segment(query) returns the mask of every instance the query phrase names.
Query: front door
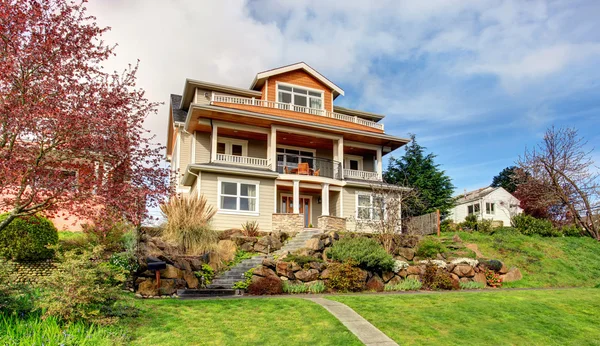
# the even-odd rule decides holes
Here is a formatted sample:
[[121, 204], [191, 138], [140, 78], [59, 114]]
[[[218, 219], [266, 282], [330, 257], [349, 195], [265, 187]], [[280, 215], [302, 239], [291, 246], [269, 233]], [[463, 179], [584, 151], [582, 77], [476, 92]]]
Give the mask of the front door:
[[[311, 223], [310, 221], [311, 217], [311, 196], [300, 196], [299, 201], [300, 202], [299, 209], [300, 214], [302, 214], [304, 218], [304, 227], [308, 227]], [[286, 195], [282, 194], [281, 199], [281, 213], [293, 213], [293, 195]]]

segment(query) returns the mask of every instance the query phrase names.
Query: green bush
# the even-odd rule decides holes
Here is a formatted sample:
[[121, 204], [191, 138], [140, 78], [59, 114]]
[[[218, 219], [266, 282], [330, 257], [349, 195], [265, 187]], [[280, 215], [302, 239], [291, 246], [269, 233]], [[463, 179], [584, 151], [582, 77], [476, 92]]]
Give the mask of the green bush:
[[116, 222], [116, 223], [109, 219], [106, 220], [93, 225], [91, 224], [86, 224], [82, 225], [82, 230], [85, 235], [85, 239], [90, 246], [102, 246], [107, 251], [121, 251], [128, 246], [133, 246], [137, 245], [137, 234], [131, 224], [124, 221]]
[[486, 287], [486, 284], [484, 283], [473, 281], [469, 282], [460, 282], [459, 285], [461, 289], [482, 289]]
[[57, 252], [57, 258], [56, 269], [48, 276], [41, 278], [41, 296], [37, 304], [46, 317], [54, 316], [68, 323], [82, 321], [87, 323], [106, 324], [112, 323], [130, 309], [119, 304], [122, 298], [121, 285], [126, 279], [125, 272], [105, 262], [102, 257], [104, 250], [100, 245], [91, 249], [81, 249], [77, 251], [67, 251], [63, 253]]
[[333, 263], [328, 266], [330, 274], [329, 279], [327, 282], [327, 287], [342, 292], [351, 292], [362, 291], [364, 288], [366, 278], [363, 271], [355, 265], [358, 263], [352, 260], [348, 260], [343, 263]]
[[15, 279], [13, 275], [14, 266], [9, 262], [0, 259], [0, 315], [15, 315], [22, 316], [27, 314], [34, 310], [34, 302], [38, 292], [38, 290], [28, 285], [18, 284], [14, 284]]
[[429, 238], [425, 238], [419, 242], [417, 252], [416, 250], [416, 255], [422, 258], [436, 258], [438, 254], [443, 254], [447, 252], [446, 248], [441, 242], [436, 239]]
[[315, 256], [311, 256], [297, 255], [291, 254], [282, 259], [285, 262], [293, 262], [297, 264], [302, 267], [312, 262], [317, 262], [321, 263], [324, 261], [320, 258], [314, 257]]
[[252, 279], [254, 268], [250, 269], [244, 273], [244, 280], [240, 281], [234, 283], [233, 288], [234, 289], [242, 289], [247, 290], [250, 285], [252, 281]]
[[467, 230], [475, 231], [477, 229], [478, 217], [476, 214], [470, 214], [465, 217], [465, 221], [459, 224], [462, 229]]
[[404, 280], [397, 284], [386, 284], [384, 290], [385, 291], [417, 291], [421, 289], [422, 285], [421, 281], [420, 281], [416, 279], [410, 279], [410, 278]]
[[344, 238], [335, 243], [327, 253], [327, 257], [338, 262], [344, 262], [350, 260], [355, 261], [361, 268], [374, 271], [383, 272], [392, 270], [394, 265], [394, 260], [392, 256], [386, 252], [384, 248], [376, 240], [364, 237], [359, 237], [355, 238]]
[[316, 282], [307, 285], [308, 287], [308, 291], [311, 293], [316, 294], [323, 293], [326, 289], [326, 285], [322, 282], [324, 281], [317, 281]]
[[517, 215], [512, 218], [512, 225], [521, 233], [529, 236], [533, 235], [537, 235], [545, 237], [553, 237], [562, 235], [557, 229], [555, 229], [550, 221], [536, 218], [532, 216], [524, 214], [520, 214], [522, 215]]
[[[29, 216], [27, 217], [14, 219], [0, 234], [0, 256], [17, 261], [32, 261], [50, 259], [54, 253], [52, 249], [45, 247], [48, 245], [55, 245], [58, 241], [58, 233], [56, 228], [51, 221], [46, 218], [39, 216]], [[0, 221], [4, 220], [9, 214], [0, 215]]]
[[433, 263], [429, 261], [426, 265], [424, 274], [422, 276], [422, 284], [424, 288], [432, 290], [455, 290], [460, 289], [459, 282], [451, 277], [449, 273], [444, 270], [439, 268]]
[[564, 236], [571, 237], [581, 237], [583, 234], [583, 230], [575, 225], [566, 225], [561, 228], [560, 231]]
[[480, 260], [480, 264], [481, 263], [485, 264], [488, 268], [494, 271], [499, 271], [502, 267], [502, 262], [498, 260], [492, 259], [490, 260]]
[[284, 281], [282, 287], [284, 293], [294, 294], [298, 294], [307, 293], [309, 290], [309, 286], [303, 283], [299, 283], [295, 284], [288, 281]]

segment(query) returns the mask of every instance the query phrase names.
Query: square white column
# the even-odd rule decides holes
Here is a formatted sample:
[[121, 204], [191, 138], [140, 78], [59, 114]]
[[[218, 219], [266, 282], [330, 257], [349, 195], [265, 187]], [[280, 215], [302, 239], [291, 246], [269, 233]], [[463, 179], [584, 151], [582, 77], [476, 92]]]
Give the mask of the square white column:
[[383, 174], [382, 167], [382, 149], [383, 148], [379, 147], [377, 149], [377, 172], [379, 176], [380, 180], [381, 179]]
[[277, 130], [272, 125], [268, 139], [268, 156], [272, 171], [276, 171], [277, 169], [277, 161], [276, 142], [276, 138]]
[[294, 180], [293, 183], [293, 213], [295, 214], [299, 214], [300, 212], [299, 204], [300, 198], [299, 193], [300, 195], [299, 188], [300, 180]]
[[322, 201], [322, 211], [321, 215], [324, 216], [329, 216], [329, 184], [323, 182], [322, 187], [322, 197], [321, 195]]
[[217, 147], [218, 130], [218, 126], [217, 125], [213, 125], [212, 129], [211, 140], [211, 155], [210, 159], [212, 163], [213, 162], [216, 161]]

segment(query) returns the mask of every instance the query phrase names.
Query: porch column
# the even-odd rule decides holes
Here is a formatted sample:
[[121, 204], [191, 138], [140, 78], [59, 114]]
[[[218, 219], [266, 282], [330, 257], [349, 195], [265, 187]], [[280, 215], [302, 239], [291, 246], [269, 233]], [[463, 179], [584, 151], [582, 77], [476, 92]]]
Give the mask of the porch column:
[[271, 165], [271, 170], [276, 172], [277, 168], [277, 163], [276, 142], [276, 137], [277, 129], [272, 126], [271, 125], [270, 133], [268, 137], [267, 146], [268, 153], [267, 153], [270, 165]]
[[335, 178], [344, 179], [344, 144], [343, 137], [337, 140], [337, 154], [338, 160], [340, 163], [339, 167], [340, 171], [338, 177]]
[[329, 184], [323, 182], [322, 187], [322, 197], [321, 195], [322, 201], [322, 211], [321, 215], [324, 216], [329, 216]]
[[299, 203], [300, 198], [299, 193], [299, 187], [300, 181], [298, 180], [294, 180], [293, 183], [293, 213], [295, 214], [299, 214], [300, 212]]
[[382, 148], [378, 146], [377, 151], [376, 157], [377, 161], [377, 172], [380, 179], [382, 178]]
[[212, 129], [211, 140], [211, 152], [210, 161], [212, 162], [216, 161], [217, 147], [218, 127], [217, 125], [213, 125]]

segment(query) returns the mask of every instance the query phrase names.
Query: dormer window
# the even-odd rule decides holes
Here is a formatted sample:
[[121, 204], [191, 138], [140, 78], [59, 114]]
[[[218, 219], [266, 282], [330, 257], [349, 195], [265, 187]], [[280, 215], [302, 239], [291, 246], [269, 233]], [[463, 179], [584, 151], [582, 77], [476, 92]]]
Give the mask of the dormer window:
[[[317, 90], [299, 87], [291, 85], [277, 83], [277, 102], [284, 104], [289, 104], [300, 107], [305, 107], [310, 109], [321, 110], [323, 109], [323, 92]], [[293, 109], [297, 111], [302, 111], [297, 109]], [[287, 106], [286, 109], [290, 109]]]

